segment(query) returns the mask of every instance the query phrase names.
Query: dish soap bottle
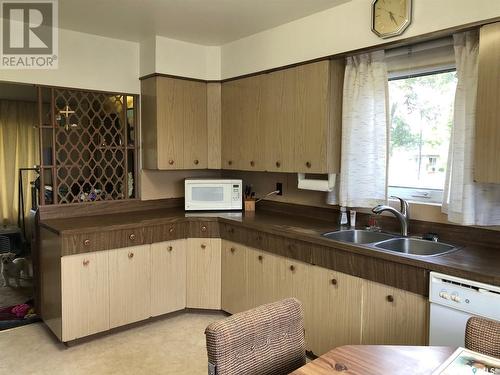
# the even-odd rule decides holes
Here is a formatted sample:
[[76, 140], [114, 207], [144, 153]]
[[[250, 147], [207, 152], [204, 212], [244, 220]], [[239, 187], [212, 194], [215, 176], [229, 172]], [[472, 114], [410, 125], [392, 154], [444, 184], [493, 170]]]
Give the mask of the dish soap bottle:
[[342, 206], [341, 208], [340, 206], [340, 214], [339, 221], [340, 229], [343, 230], [348, 229], [348, 218], [347, 214], [346, 207]]

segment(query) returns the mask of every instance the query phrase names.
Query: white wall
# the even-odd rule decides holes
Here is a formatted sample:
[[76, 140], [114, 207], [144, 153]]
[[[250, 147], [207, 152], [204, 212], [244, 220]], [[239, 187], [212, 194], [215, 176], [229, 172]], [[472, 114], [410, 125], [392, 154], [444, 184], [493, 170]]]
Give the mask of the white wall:
[[[224, 45], [221, 49], [222, 66], [220, 75], [223, 79], [344, 52], [376, 45], [388, 41], [379, 38], [371, 32], [370, 24], [372, 0], [351, 0], [351, 1], [327, 10]], [[406, 38], [465, 24], [500, 16], [500, 0], [414, 0], [413, 23], [400, 38]]]
[[102, 37], [68, 30], [59, 29], [59, 67], [55, 70], [0, 70], [0, 81], [8, 81], [80, 88], [133, 93], [140, 93], [139, 70], [139, 44], [132, 42]]
[[153, 73], [159, 73], [206, 80], [219, 80], [221, 70], [220, 47], [214, 46], [205, 46], [181, 41], [159, 36], [142, 41], [140, 46], [141, 64], [140, 71], [142, 76]]

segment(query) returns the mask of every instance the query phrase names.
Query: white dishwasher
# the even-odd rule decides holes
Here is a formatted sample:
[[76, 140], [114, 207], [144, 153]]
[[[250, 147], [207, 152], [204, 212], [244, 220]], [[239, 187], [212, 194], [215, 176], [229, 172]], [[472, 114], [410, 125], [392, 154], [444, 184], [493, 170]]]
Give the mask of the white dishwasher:
[[493, 286], [452, 276], [431, 272], [430, 275], [430, 288], [429, 292], [430, 308], [430, 321], [429, 344], [432, 346], [464, 346], [465, 330], [467, 320], [472, 316], [479, 316], [500, 321], [500, 287]]

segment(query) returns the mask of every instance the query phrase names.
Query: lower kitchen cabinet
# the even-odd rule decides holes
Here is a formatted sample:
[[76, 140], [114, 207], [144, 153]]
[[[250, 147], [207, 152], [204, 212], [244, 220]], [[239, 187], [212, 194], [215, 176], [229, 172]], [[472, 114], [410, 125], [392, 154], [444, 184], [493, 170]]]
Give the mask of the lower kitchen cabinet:
[[110, 328], [116, 327], [145, 319], [150, 317], [151, 304], [150, 285], [150, 245], [143, 245], [111, 250], [108, 252], [109, 260], [109, 312]]
[[248, 298], [248, 252], [245, 246], [229, 241], [222, 240], [221, 268], [221, 309], [232, 314], [247, 310], [251, 307]]
[[61, 258], [61, 290], [62, 334], [61, 340], [65, 342], [108, 330], [110, 326], [109, 317], [109, 305], [108, 256], [107, 252], [94, 252], [80, 255], [65, 256]]
[[362, 296], [364, 280], [350, 275], [311, 265], [310, 275], [312, 280], [313, 288], [311, 299], [313, 300], [311, 329], [306, 333], [306, 337], [312, 351], [318, 356], [323, 354], [335, 347], [350, 344], [359, 344], [361, 340], [362, 306]]
[[369, 281], [364, 281], [363, 311], [362, 314], [362, 344], [376, 344], [381, 345], [385, 344], [400, 345], [426, 345], [427, 341], [428, 303], [425, 297], [416, 294]]
[[264, 251], [258, 250], [251, 247], [247, 248], [248, 274], [248, 303], [251, 308], [264, 304], [274, 302], [280, 299], [281, 295], [279, 281], [283, 274], [284, 267], [280, 262], [283, 258]]
[[186, 239], [176, 240], [151, 244], [151, 316], [156, 316], [175, 311], [181, 310], [186, 307]]
[[186, 301], [186, 308], [221, 309], [221, 239], [215, 238], [189, 238], [187, 241]]

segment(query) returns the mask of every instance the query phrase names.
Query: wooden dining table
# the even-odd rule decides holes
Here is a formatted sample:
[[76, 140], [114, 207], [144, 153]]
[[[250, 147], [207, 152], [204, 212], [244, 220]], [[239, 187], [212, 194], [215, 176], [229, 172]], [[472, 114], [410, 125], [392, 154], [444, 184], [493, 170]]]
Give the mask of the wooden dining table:
[[456, 348], [450, 347], [406, 346], [362, 345], [349, 345], [336, 348], [291, 373], [291, 375], [393, 375], [419, 375], [430, 374], [446, 361]]

